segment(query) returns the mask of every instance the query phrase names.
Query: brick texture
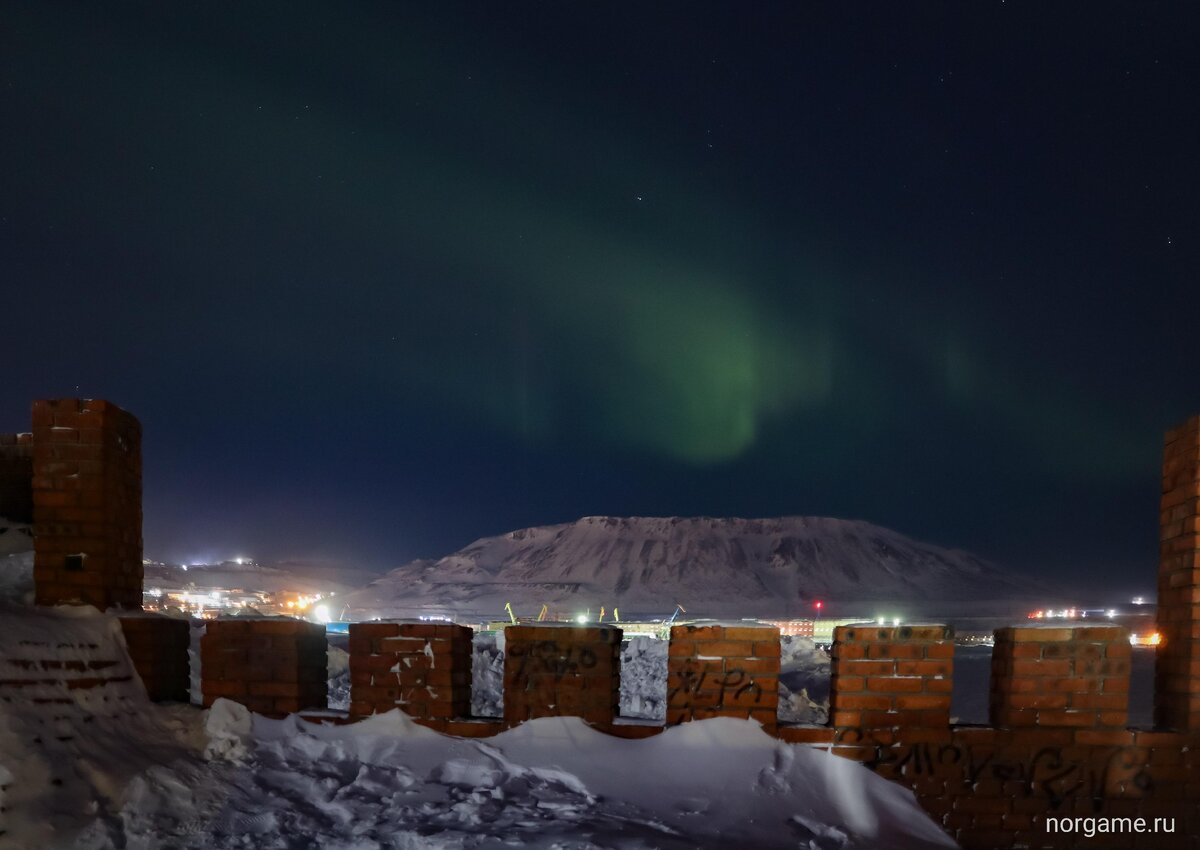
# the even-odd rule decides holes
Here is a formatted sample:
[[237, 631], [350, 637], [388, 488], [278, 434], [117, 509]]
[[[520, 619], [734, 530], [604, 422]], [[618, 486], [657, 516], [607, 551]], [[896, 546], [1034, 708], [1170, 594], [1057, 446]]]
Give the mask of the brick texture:
[[327, 643], [324, 626], [288, 618], [233, 618], [208, 621], [201, 645], [201, 685], [204, 705], [208, 707], [220, 696], [243, 704], [253, 711], [270, 716], [280, 716], [308, 709], [323, 709], [327, 707]]
[[611, 724], [619, 710], [619, 673], [622, 630], [609, 626], [568, 627], [549, 624], [510, 626], [505, 629], [504, 714], [506, 722], [513, 723], [544, 716], [577, 716], [595, 724]]
[[188, 653], [190, 638], [189, 620], [143, 615], [119, 618], [125, 641], [132, 662], [152, 701], [157, 702], [171, 701], [188, 702], [190, 698], [190, 667]]
[[1200, 731], [1200, 416], [1194, 416], [1178, 427], [1167, 432], [1165, 439], [1160, 507], [1160, 547], [1157, 622], [1163, 640], [1157, 651], [1155, 690], [1156, 724], [1162, 728]]
[[398, 623], [373, 622], [352, 624], [350, 632], [351, 715], [363, 716], [399, 708], [414, 718], [446, 720], [469, 717], [473, 632], [469, 627], [442, 623]]
[[719, 716], [756, 719], [770, 732], [777, 727], [778, 689], [781, 647], [778, 628], [768, 625], [748, 624], [744, 626], [684, 625], [672, 627], [668, 652], [667, 707], [667, 725]]
[[[953, 670], [953, 629], [942, 625], [884, 627], [867, 624], [837, 627], [832, 652], [830, 719], [832, 727], [843, 730], [893, 730], [901, 727], [944, 730], [949, 726]], [[840, 737], [846, 739], [858, 734], [844, 731]]]
[[32, 489], [35, 561], [34, 573], [36, 602], [41, 605], [78, 603], [94, 605], [102, 610], [113, 607], [140, 611], [142, 598], [141, 426], [136, 418], [107, 401], [62, 399], [34, 401], [32, 441]]
[[1122, 727], [1127, 723], [1131, 649], [1127, 630], [1115, 626], [1053, 628], [1004, 628], [996, 631], [991, 670], [990, 713], [992, 725], [999, 727], [1047, 726], [1069, 726], [1089, 728]]

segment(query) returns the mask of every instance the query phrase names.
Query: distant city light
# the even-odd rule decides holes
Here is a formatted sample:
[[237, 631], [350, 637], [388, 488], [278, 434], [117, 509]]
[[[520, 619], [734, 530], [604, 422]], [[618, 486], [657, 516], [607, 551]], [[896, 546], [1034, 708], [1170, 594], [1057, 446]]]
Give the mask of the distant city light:
[[312, 615], [315, 621], [319, 623], [325, 624], [329, 623], [331, 618], [328, 606], [322, 604], [314, 607], [312, 611]]
[[893, 626], [899, 626], [901, 621], [900, 618], [893, 618], [892, 622]]
[[581, 624], [585, 624], [587, 622], [587, 618], [586, 614], [579, 614], [576, 618], [576, 622]]
[[1131, 603], [1135, 605], [1141, 605], [1145, 604], [1145, 599], [1141, 596], [1136, 596], [1132, 598]]

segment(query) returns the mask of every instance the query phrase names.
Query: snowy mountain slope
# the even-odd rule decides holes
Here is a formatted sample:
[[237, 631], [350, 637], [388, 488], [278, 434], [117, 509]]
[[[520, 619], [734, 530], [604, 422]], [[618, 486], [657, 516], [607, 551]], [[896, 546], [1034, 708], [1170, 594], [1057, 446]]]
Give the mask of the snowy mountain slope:
[[971, 554], [919, 542], [895, 532], [860, 521], [806, 517], [760, 519], [587, 517], [572, 523], [525, 529], [482, 540], [439, 560], [417, 560], [340, 599], [356, 617], [393, 616], [434, 609], [461, 616], [501, 617], [505, 601], [533, 613], [544, 603], [572, 610], [620, 606], [623, 615], [670, 612], [679, 601], [691, 614], [713, 616], [801, 616], [810, 612], [813, 600], [860, 603], [876, 601], [901, 602], [1034, 598], [1045, 590], [1029, 580], [1008, 575]]

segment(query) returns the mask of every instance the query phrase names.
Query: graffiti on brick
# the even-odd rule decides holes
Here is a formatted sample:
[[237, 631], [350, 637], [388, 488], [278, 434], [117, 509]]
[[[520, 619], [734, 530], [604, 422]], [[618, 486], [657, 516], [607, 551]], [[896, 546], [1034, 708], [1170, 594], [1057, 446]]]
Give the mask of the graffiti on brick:
[[676, 674], [678, 682], [668, 693], [668, 703], [672, 704], [672, 699], [681, 693], [694, 699], [702, 692], [716, 692], [715, 708], [725, 707], [727, 700], [737, 707], [746, 707], [748, 702], [757, 705], [763, 701], [764, 691], [751, 674], [741, 668], [730, 668], [721, 673], [711, 673], [705, 670], [698, 670], [690, 665]]
[[555, 681], [561, 681], [564, 677], [577, 674], [596, 667], [598, 658], [594, 650], [586, 646], [568, 645], [563, 649], [555, 640], [546, 640], [533, 643], [510, 643], [508, 650], [509, 655], [518, 661], [515, 675], [520, 679], [534, 673], [553, 675]]
[[1068, 800], [1090, 797], [1094, 811], [1101, 811], [1106, 798], [1113, 796], [1110, 789], [1119, 786], [1145, 793], [1151, 791], [1154, 786], [1145, 748], [1117, 746], [1102, 760], [1083, 760], [1068, 758], [1060, 746], [1043, 747], [1022, 758], [1000, 755], [991, 747], [977, 753], [971, 746], [952, 743], [938, 744], [924, 742], [892, 745], [876, 742], [868, 730], [854, 727], [839, 731], [837, 743], [845, 745], [863, 745], [873, 747], [874, 753], [863, 762], [868, 768], [915, 777], [928, 776], [960, 779], [964, 788], [972, 788], [981, 780], [1018, 783], [1023, 797], [1045, 798], [1051, 810], [1059, 810]]

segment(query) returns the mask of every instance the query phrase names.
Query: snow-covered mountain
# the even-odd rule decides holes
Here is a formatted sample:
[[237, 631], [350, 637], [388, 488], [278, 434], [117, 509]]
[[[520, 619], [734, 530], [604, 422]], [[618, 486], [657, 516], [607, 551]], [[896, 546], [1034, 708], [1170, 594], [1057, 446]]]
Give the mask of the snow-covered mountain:
[[814, 517], [763, 519], [587, 517], [572, 523], [525, 529], [481, 540], [439, 560], [414, 560], [340, 600], [355, 618], [403, 616], [434, 612], [499, 619], [508, 601], [521, 613], [536, 613], [544, 602], [554, 611], [621, 607], [622, 615], [668, 613], [680, 602], [691, 615], [748, 617], [807, 616], [815, 600], [824, 600], [827, 616], [860, 616], [874, 612], [875, 603], [891, 603], [888, 613], [910, 615], [930, 611], [929, 602], [953, 609], [966, 603], [1029, 600], [1045, 595], [1046, 589], [1029, 580], [1009, 575], [969, 553], [926, 544], [866, 522]]

